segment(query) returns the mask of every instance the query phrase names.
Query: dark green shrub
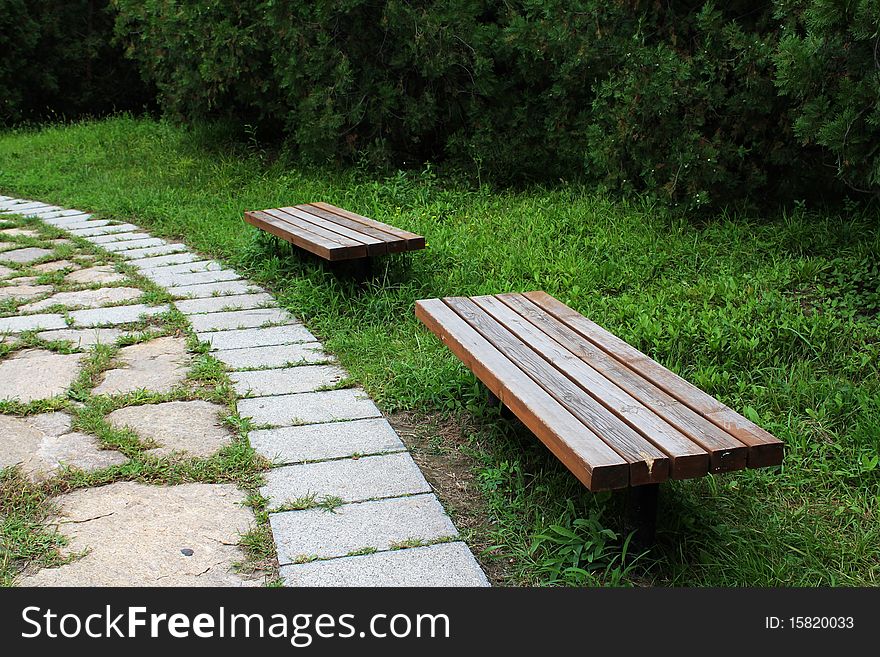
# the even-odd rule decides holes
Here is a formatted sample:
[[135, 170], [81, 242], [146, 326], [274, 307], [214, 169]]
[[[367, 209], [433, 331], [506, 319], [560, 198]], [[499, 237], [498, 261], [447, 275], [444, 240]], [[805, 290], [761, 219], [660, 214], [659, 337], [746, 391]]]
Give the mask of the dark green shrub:
[[139, 108], [149, 101], [150, 95], [135, 66], [123, 58], [121, 48], [112, 43], [115, 16], [108, 9], [106, 0], [0, 0], [0, 124], [9, 124], [28, 119], [40, 119], [48, 117], [73, 117], [85, 114], [99, 114], [114, 110]]

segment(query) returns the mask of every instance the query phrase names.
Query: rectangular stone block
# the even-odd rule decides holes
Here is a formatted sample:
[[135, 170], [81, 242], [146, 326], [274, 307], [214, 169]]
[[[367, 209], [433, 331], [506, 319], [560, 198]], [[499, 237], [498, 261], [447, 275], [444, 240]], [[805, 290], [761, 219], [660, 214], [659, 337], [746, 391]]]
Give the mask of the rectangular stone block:
[[267, 293], [256, 293], [252, 294], [231, 295], [179, 301], [174, 304], [185, 315], [192, 315], [262, 307], [275, 307], [274, 297]]
[[310, 557], [328, 558], [345, 556], [355, 551], [370, 548], [381, 551], [388, 550], [408, 540], [430, 542], [440, 539], [457, 537], [457, 531], [433, 493], [341, 505], [331, 513], [321, 508], [284, 512], [270, 515], [269, 520], [276, 544], [279, 565], [283, 565]]
[[334, 390], [241, 399], [238, 403], [239, 415], [251, 417], [257, 425], [287, 426], [380, 417], [381, 413], [364, 391], [357, 389]]
[[166, 244], [160, 245], [134, 248], [120, 252], [121, 256], [129, 260], [135, 260], [155, 256], [188, 251], [188, 247], [184, 244], [178, 243]]
[[67, 326], [65, 319], [61, 314], [35, 314], [0, 318], [0, 334], [7, 333], [15, 333], [32, 330], [41, 329], [45, 330], [66, 328]]
[[[200, 332], [260, 327], [267, 324], [275, 324], [283, 322], [294, 322], [294, 318], [285, 310], [278, 308], [262, 308], [230, 311], [196, 315], [189, 318], [194, 330]], [[221, 347], [225, 348], [237, 348], [235, 347]]]
[[333, 386], [348, 375], [341, 367], [333, 365], [301, 365], [295, 367], [237, 372], [231, 372], [230, 377], [233, 382], [233, 388], [240, 397], [260, 396], [290, 394], [315, 391]]
[[216, 350], [221, 349], [236, 349], [263, 346], [310, 342], [317, 342], [316, 338], [303, 326], [297, 323], [263, 328], [253, 328], [210, 331], [210, 323], [196, 321], [205, 318], [226, 314], [224, 313], [214, 313], [209, 315], [201, 315], [189, 317], [194, 326], [206, 326], [209, 332], [197, 333], [197, 337], [202, 341], [207, 342]]
[[214, 283], [210, 283], [171, 288], [169, 290], [172, 295], [177, 299], [215, 298], [219, 299], [224, 296], [239, 295], [262, 291], [260, 288], [244, 280], [232, 280]]
[[[65, 227], [65, 230], [78, 237], [95, 237], [106, 236], [119, 233], [128, 233], [139, 228], [131, 224], [108, 224], [103, 226], [80, 228], [76, 229], [71, 227]], [[94, 222], [97, 223], [104, 223], [102, 222]]]
[[179, 252], [170, 254], [144, 258], [133, 260], [131, 264], [138, 269], [149, 269], [153, 268], [198, 261], [201, 257], [196, 254], [189, 252]]
[[259, 490], [268, 501], [268, 508], [273, 509], [303, 498], [313, 495], [319, 500], [324, 497], [337, 497], [347, 502], [351, 502], [431, 492], [430, 486], [409, 454], [405, 452], [398, 453], [285, 466], [270, 470], [266, 475], [267, 484]]
[[[83, 238], [94, 244], [101, 245], [110, 243], [145, 240], [153, 237], [146, 232], [135, 232], [129, 231], [120, 233], [99, 235]], [[138, 231], [137, 226], [134, 231]]]
[[141, 251], [148, 248], [153, 247], [166, 246], [167, 244], [164, 240], [157, 238], [128, 240], [103, 244], [100, 245], [104, 250], [112, 252], [120, 252], [130, 250], [137, 250]]
[[80, 220], [77, 216], [76, 221], [64, 223], [55, 227], [57, 227], [80, 236], [89, 236], [87, 235], [80, 235], [79, 231], [89, 230], [95, 228], [100, 228], [105, 226], [109, 226], [111, 222], [108, 220], [99, 220], [95, 219], [84, 221]]
[[226, 282], [242, 278], [233, 270], [220, 270], [214, 271], [186, 274], [161, 274], [157, 272], [145, 276], [157, 284], [166, 288], [186, 286], [209, 283]]
[[325, 363], [332, 360], [332, 356], [324, 352], [321, 343], [307, 343], [214, 351], [212, 355], [232, 369], [278, 368], [297, 365]]
[[287, 586], [299, 587], [488, 587], [489, 582], [467, 546], [462, 541], [400, 550], [281, 566], [280, 573]]
[[160, 276], [215, 271], [223, 269], [219, 262], [208, 260], [202, 260], [169, 265], [164, 265], [155, 267], [139, 268], [144, 276], [149, 277], [154, 274]]
[[347, 457], [404, 451], [405, 446], [389, 423], [383, 418], [276, 428], [250, 431], [248, 438], [253, 448], [264, 457], [277, 464], [288, 464]]
[[141, 315], [152, 316], [169, 311], [169, 305], [149, 306], [142, 304], [131, 305], [75, 311], [69, 313], [76, 326], [83, 327], [109, 326], [139, 322]]
[[46, 223], [60, 228], [64, 228], [70, 224], [74, 224], [86, 222], [92, 219], [93, 215], [86, 213], [76, 213], [70, 214], [69, 211], [59, 211], [57, 212], [44, 215], [40, 218]]

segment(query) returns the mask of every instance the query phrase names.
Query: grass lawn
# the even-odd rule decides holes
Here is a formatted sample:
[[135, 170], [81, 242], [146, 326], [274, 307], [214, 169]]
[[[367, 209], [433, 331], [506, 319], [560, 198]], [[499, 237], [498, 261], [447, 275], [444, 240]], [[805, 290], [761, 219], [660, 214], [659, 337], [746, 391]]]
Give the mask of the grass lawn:
[[[257, 149], [228, 144], [217, 127], [187, 130], [153, 120], [125, 118], [0, 134], [0, 194], [34, 198], [132, 222], [222, 259], [277, 294], [280, 302], [301, 317], [395, 421], [494, 581], [511, 584], [734, 586], [823, 585], [877, 585], [880, 581], [880, 288], [880, 241], [876, 208], [831, 216], [805, 208], [774, 216], [717, 216], [697, 224], [646, 204], [616, 202], [574, 184], [507, 192], [468, 188], [423, 172], [379, 178], [357, 170], [329, 171], [274, 160]], [[783, 439], [787, 448], [784, 466], [663, 485], [657, 547], [634, 561], [620, 558], [621, 494], [589, 494], [523, 427], [502, 420], [485, 402], [476, 380], [412, 315], [418, 298], [545, 289]], [[301, 259], [241, 222], [243, 210], [324, 200], [428, 236], [428, 250], [384, 262], [379, 278], [363, 288], [336, 278], [314, 261]]]

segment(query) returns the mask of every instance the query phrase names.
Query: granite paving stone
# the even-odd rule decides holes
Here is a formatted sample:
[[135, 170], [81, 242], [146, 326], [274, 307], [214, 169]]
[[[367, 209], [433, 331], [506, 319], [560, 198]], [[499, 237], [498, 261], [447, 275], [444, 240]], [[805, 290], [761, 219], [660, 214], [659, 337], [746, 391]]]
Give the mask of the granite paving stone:
[[133, 260], [131, 264], [138, 269], [147, 269], [191, 262], [199, 261], [199, 256], [189, 252], [180, 252], [178, 253], [149, 257]]
[[406, 449], [396, 432], [384, 418], [371, 419], [256, 430], [249, 432], [248, 439], [256, 452], [276, 464], [291, 464], [304, 462], [401, 451]]
[[141, 268], [141, 273], [146, 277], [178, 274], [218, 271], [222, 269], [221, 264], [215, 261], [206, 260], [198, 261], [186, 262], [174, 265], [164, 265], [153, 267]]
[[14, 353], [0, 362], [0, 399], [13, 400], [25, 403], [53, 397], [64, 394], [74, 382], [81, 369], [82, 354], [61, 354], [42, 349], [26, 349]]
[[111, 235], [117, 233], [123, 233], [130, 232], [134, 230], [138, 230], [138, 227], [131, 224], [110, 224], [98, 227], [75, 228], [71, 226], [65, 227], [65, 230], [79, 237], [95, 237], [105, 235]]
[[29, 299], [49, 293], [53, 292], [54, 288], [50, 285], [23, 285], [19, 284], [15, 285], [0, 286], [0, 300], [13, 299], [18, 299], [20, 300]]
[[266, 475], [266, 483], [259, 491], [268, 501], [268, 507], [273, 510], [286, 504], [313, 495], [319, 500], [324, 497], [337, 497], [346, 502], [350, 502], [431, 492], [431, 488], [410, 455], [405, 452], [398, 453], [284, 466], [272, 469]]
[[62, 224], [64, 230], [77, 234], [79, 234], [79, 230], [97, 228], [111, 225], [112, 222], [108, 220], [99, 220], [95, 219], [83, 220], [78, 217], [72, 220], [68, 219]]
[[34, 315], [29, 315], [0, 318], [0, 334], [5, 333], [14, 333], [31, 330], [44, 329], [53, 329], [66, 328], [67, 324], [63, 316], [59, 314], [36, 314]]
[[213, 349], [235, 349], [264, 346], [310, 342], [316, 342], [315, 336], [300, 324], [291, 324], [261, 328], [252, 328], [211, 331], [211, 323], [200, 321], [226, 313], [214, 313], [214, 314], [190, 316], [189, 318], [195, 330], [199, 331], [207, 328], [209, 332], [197, 333], [199, 340], [210, 344]]
[[359, 389], [343, 389], [241, 399], [238, 403], [238, 409], [241, 416], [251, 417], [257, 425], [287, 426], [380, 417], [381, 413], [366, 393]]
[[137, 250], [141, 251], [151, 247], [155, 247], [166, 246], [167, 244], [164, 240], [157, 238], [146, 238], [148, 239], [129, 240], [109, 243], [100, 245], [104, 250], [112, 252], [118, 252], [130, 250]]
[[189, 315], [228, 311], [233, 310], [275, 306], [274, 298], [269, 293], [255, 293], [251, 294], [244, 294], [181, 300], [175, 302], [175, 306], [185, 315]]
[[489, 586], [488, 580], [467, 546], [462, 542], [456, 542], [333, 559], [286, 565], [281, 568], [280, 573], [287, 586], [298, 587], [484, 587]]
[[129, 232], [114, 233], [85, 237], [86, 240], [94, 244], [99, 245], [120, 242], [125, 242], [138, 241], [147, 239], [151, 239], [152, 236], [147, 233], [127, 231]]
[[324, 351], [321, 344], [316, 342], [296, 344], [268, 346], [240, 349], [216, 350], [212, 354], [215, 358], [233, 369], [281, 368], [290, 365], [325, 363], [334, 359]]
[[76, 327], [84, 327], [109, 326], [139, 322], [142, 316], [152, 316], [166, 312], [170, 309], [168, 305], [152, 306], [140, 304], [73, 311], [69, 313]]
[[182, 252], [185, 252], [189, 249], [183, 244], [179, 243], [163, 244], [151, 246], [144, 246], [119, 252], [122, 257], [131, 260], [141, 259], [143, 258]]
[[354, 551], [369, 548], [377, 550], [389, 550], [407, 541], [431, 542], [440, 539], [457, 537], [457, 531], [434, 494], [418, 495], [348, 504], [338, 507], [331, 513], [319, 508], [270, 514], [270, 523], [277, 545], [278, 561], [280, 565], [302, 561], [304, 557], [332, 558], [345, 556]]
[[233, 387], [237, 394], [242, 397], [291, 394], [316, 391], [334, 386], [346, 377], [347, 373], [340, 367], [333, 365], [302, 365], [294, 367], [236, 372], [231, 372], [229, 375], [233, 383]]
[[15, 227], [0, 230], [0, 236], [20, 236], [36, 238], [40, 236], [39, 232], [31, 229], [27, 229]]
[[216, 298], [221, 298], [224, 296], [242, 295], [262, 291], [256, 286], [243, 280], [232, 280], [230, 281], [225, 281], [195, 285], [190, 285], [183, 287], [170, 289], [169, 292], [177, 299]]
[[[285, 310], [278, 308], [261, 308], [257, 309], [251, 309], [196, 315], [189, 318], [194, 330], [199, 332], [259, 327], [269, 324], [277, 324], [283, 322], [291, 322], [295, 319]], [[303, 337], [307, 334], [300, 332]], [[310, 341], [315, 341], [313, 336]]]
[[145, 276], [157, 284], [167, 288], [186, 286], [209, 283], [214, 283], [237, 280], [241, 278], [234, 270], [218, 270], [216, 271], [202, 272], [187, 274], [144, 273]]
[[16, 270], [10, 268], [3, 265], [0, 265], [0, 278], [3, 278], [15, 272]]
[[112, 344], [126, 333], [122, 330], [110, 328], [90, 328], [88, 329], [61, 329], [41, 332], [37, 334], [38, 338], [48, 341], [66, 341], [72, 343], [73, 348], [87, 348], [97, 344]]
[[187, 353], [185, 339], [170, 337], [160, 337], [147, 342], [124, 347], [120, 350], [116, 359], [121, 365], [104, 373], [103, 381], [92, 390], [94, 395], [109, 394], [123, 394], [143, 389], [161, 393], [169, 392], [185, 381], [190, 358]]
[[129, 287], [111, 287], [91, 290], [60, 292], [39, 301], [33, 302], [20, 307], [18, 311], [29, 312], [34, 312], [42, 310], [58, 305], [62, 305], [69, 308], [97, 308], [113, 304], [118, 304], [140, 298], [143, 294], [143, 290]]
[[99, 265], [73, 272], [64, 277], [66, 282], [80, 284], [105, 284], [119, 282], [127, 279], [126, 275], [115, 271], [113, 265]]
[[51, 254], [53, 250], [36, 247], [27, 247], [6, 251], [0, 254], [0, 259], [6, 262], [10, 262], [22, 264], [28, 264]]
[[74, 263], [68, 260], [56, 260], [36, 265], [32, 267], [35, 271], [42, 273], [50, 273], [67, 269], [78, 269], [78, 266]]

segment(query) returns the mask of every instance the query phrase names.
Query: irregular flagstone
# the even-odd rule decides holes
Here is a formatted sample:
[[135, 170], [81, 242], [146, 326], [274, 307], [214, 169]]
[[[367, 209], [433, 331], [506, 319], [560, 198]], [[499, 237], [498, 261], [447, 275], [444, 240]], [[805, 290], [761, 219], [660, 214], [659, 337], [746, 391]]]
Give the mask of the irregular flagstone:
[[66, 328], [67, 324], [63, 316], [59, 314], [40, 314], [36, 315], [29, 315], [0, 318], [0, 333], [14, 333], [24, 331], [40, 329], [53, 329]]
[[[94, 244], [101, 245], [111, 243], [131, 241], [135, 241], [153, 238], [148, 233], [124, 231], [119, 233], [101, 234], [93, 236], [85, 237], [86, 240]], [[138, 230], [136, 226], [134, 230]]]
[[242, 399], [238, 403], [238, 409], [241, 416], [250, 417], [258, 425], [286, 426], [379, 417], [382, 413], [362, 390], [354, 389], [344, 389]]
[[132, 260], [180, 252], [185, 252], [189, 249], [184, 244], [176, 243], [166, 244], [139, 247], [120, 252], [121, 257]]
[[59, 531], [69, 538], [68, 553], [86, 552], [84, 556], [60, 567], [43, 569], [35, 574], [20, 577], [17, 583], [23, 586], [255, 586], [260, 582], [247, 579], [235, 571], [234, 564], [244, 558], [239, 546], [240, 537], [253, 526], [253, 513], [243, 505], [247, 496], [233, 484], [207, 484], [195, 483], [172, 486], [156, 486], [130, 482], [120, 482], [101, 487], [74, 491], [55, 499], [61, 510], [56, 522]]
[[302, 587], [488, 587], [489, 582], [467, 546], [462, 541], [449, 543], [304, 563], [282, 566], [280, 573], [287, 586]]
[[55, 239], [51, 240], [51, 243], [56, 246], [63, 245], [72, 245], [73, 241], [69, 239], [65, 238], [57, 238], [59, 239]]
[[214, 298], [221, 298], [225, 295], [240, 295], [262, 291], [257, 286], [242, 280], [225, 281], [171, 288], [169, 292], [177, 299]]
[[259, 490], [268, 501], [271, 509], [314, 495], [319, 501], [323, 497], [337, 497], [350, 502], [431, 492], [431, 488], [409, 454], [402, 452], [393, 454], [284, 466], [270, 470], [266, 475], [267, 484]]
[[168, 275], [188, 273], [195, 273], [213, 271], [218, 271], [222, 269], [222, 265], [215, 261], [206, 261], [202, 260], [182, 263], [173, 265], [165, 265], [150, 267], [140, 268], [144, 276], [149, 278], [154, 275]]
[[171, 274], [157, 273], [162, 271], [157, 269], [155, 273], [150, 273], [144, 272], [145, 276], [157, 284], [167, 288], [179, 287], [184, 286], [239, 280], [241, 278], [234, 270], [222, 270], [184, 274]]
[[[285, 310], [278, 308], [260, 308], [223, 312], [219, 312], [194, 316], [189, 319], [195, 332], [213, 331], [227, 329], [238, 329], [258, 327], [268, 324], [275, 324], [283, 322], [291, 322], [295, 319]], [[313, 335], [311, 340], [298, 340], [302, 341], [314, 341]]]
[[65, 227], [65, 230], [79, 237], [91, 237], [128, 232], [139, 229], [131, 224], [111, 224], [108, 223], [102, 226], [92, 226], [84, 228], [75, 228], [72, 226]]
[[0, 287], [0, 300], [11, 299], [28, 299], [53, 292], [54, 288], [50, 285], [9, 285]]
[[251, 431], [247, 437], [255, 451], [276, 464], [288, 464], [365, 455], [402, 451], [406, 449], [398, 435], [386, 420], [383, 418], [277, 428]]
[[101, 449], [100, 441], [96, 437], [71, 431], [71, 418], [63, 413], [58, 412], [20, 418], [0, 414], [0, 468], [18, 465], [31, 481], [41, 481], [50, 477], [65, 466], [90, 472], [107, 467], [126, 463], [129, 459], [117, 451]]
[[241, 349], [219, 350], [212, 353], [214, 357], [233, 369], [278, 368], [290, 365], [324, 363], [333, 359], [323, 351], [320, 342], [270, 346]]
[[42, 349], [28, 349], [14, 353], [0, 362], [0, 399], [15, 400], [24, 403], [53, 397], [65, 393], [75, 380], [81, 368], [81, 354], [60, 354]]
[[6, 277], [7, 276], [15, 272], [16, 270], [10, 268], [2, 265], [0, 265], [0, 278]]
[[25, 229], [15, 227], [17, 228], [11, 228], [0, 230], [0, 235], [7, 236], [23, 236], [36, 238], [40, 236], [40, 232], [30, 229]]
[[33, 269], [41, 273], [49, 273], [66, 269], [79, 269], [78, 265], [68, 260], [57, 260], [33, 266]]
[[185, 315], [201, 314], [262, 307], [275, 306], [274, 298], [269, 293], [255, 293], [236, 295], [182, 300], [175, 302], [175, 306]]
[[125, 407], [112, 412], [106, 418], [111, 425], [118, 427], [126, 426], [134, 431], [143, 439], [150, 439], [161, 446], [148, 451], [160, 457], [178, 453], [193, 457], [207, 457], [213, 455], [220, 449], [231, 442], [232, 436], [222, 425], [220, 418], [228, 414], [227, 409], [221, 405], [199, 400], [195, 401], [180, 401]]
[[126, 333], [118, 329], [106, 328], [90, 328], [88, 329], [63, 329], [48, 331], [44, 331], [37, 334], [38, 338], [48, 341], [67, 341], [72, 343], [73, 347], [78, 348], [85, 348], [90, 347], [96, 344], [113, 344], [117, 339]]
[[148, 269], [197, 261], [200, 257], [190, 252], [180, 252], [157, 256], [143, 258], [134, 260], [132, 264], [135, 268], [142, 269]]
[[[0, 250], [1, 250], [11, 249], [19, 245], [17, 243], [0, 241]], [[0, 257], [2, 257], [2, 254], [0, 254]]]
[[[198, 331], [203, 327], [207, 328], [209, 332], [197, 333], [197, 337], [201, 341], [209, 343], [213, 349], [237, 349], [253, 347], [311, 342], [316, 342], [316, 337], [301, 324], [291, 324], [262, 328], [254, 328], [210, 331], [212, 324], [204, 320], [226, 313], [215, 313], [189, 317], [194, 329]], [[217, 322], [221, 325], [229, 322]]]
[[254, 396], [279, 395], [315, 391], [332, 387], [338, 383], [348, 375], [342, 368], [332, 365], [304, 365], [295, 367], [237, 372], [231, 372], [230, 377], [233, 382], [233, 388], [239, 397]]
[[105, 372], [103, 381], [92, 391], [94, 395], [111, 394], [123, 394], [143, 389], [161, 393], [168, 392], [185, 380], [189, 361], [184, 339], [171, 337], [161, 337], [150, 341], [121, 348], [117, 359], [122, 366]]
[[389, 550], [407, 541], [431, 542], [440, 539], [457, 537], [457, 531], [433, 493], [413, 496], [346, 504], [336, 508], [331, 514], [321, 508], [270, 514], [271, 527], [276, 540], [279, 565], [296, 562], [308, 557], [328, 558], [345, 556], [354, 551], [369, 548], [376, 550]]
[[153, 306], [141, 304], [134, 305], [120, 306], [74, 311], [68, 314], [73, 320], [75, 326], [84, 327], [106, 326], [133, 323], [139, 321], [142, 316], [152, 316], [169, 311], [169, 305]]
[[23, 264], [27, 264], [49, 255], [52, 253], [52, 250], [36, 247], [26, 247], [0, 253], [0, 260]]
[[157, 238], [147, 238], [145, 239], [137, 239], [114, 242], [100, 245], [102, 249], [113, 252], [131, 250], [140, 250], [152, 247], [164, 246], [168, 244], [164, 240]]
[[115, 287], [111, 288], [102, 288], [94, 290], [86, 290], [57, 293], [45, 299], [22, 306], [19, 311], [32, 312], [42, 310], [57, 305], [61, 305], [71, 308], [96, 308], [112, 304], [117, 304], [139, 298], [143, 295], [143, 291], [137, 288], [125, 287]]
[[103, 284], [119, 282], [126, 279], [126, 275], [115, 271], [113, 265], [99, 265], [70, 273], [65, 277], [65, 281], [78, 284], [93, 284], [98, 283]]

